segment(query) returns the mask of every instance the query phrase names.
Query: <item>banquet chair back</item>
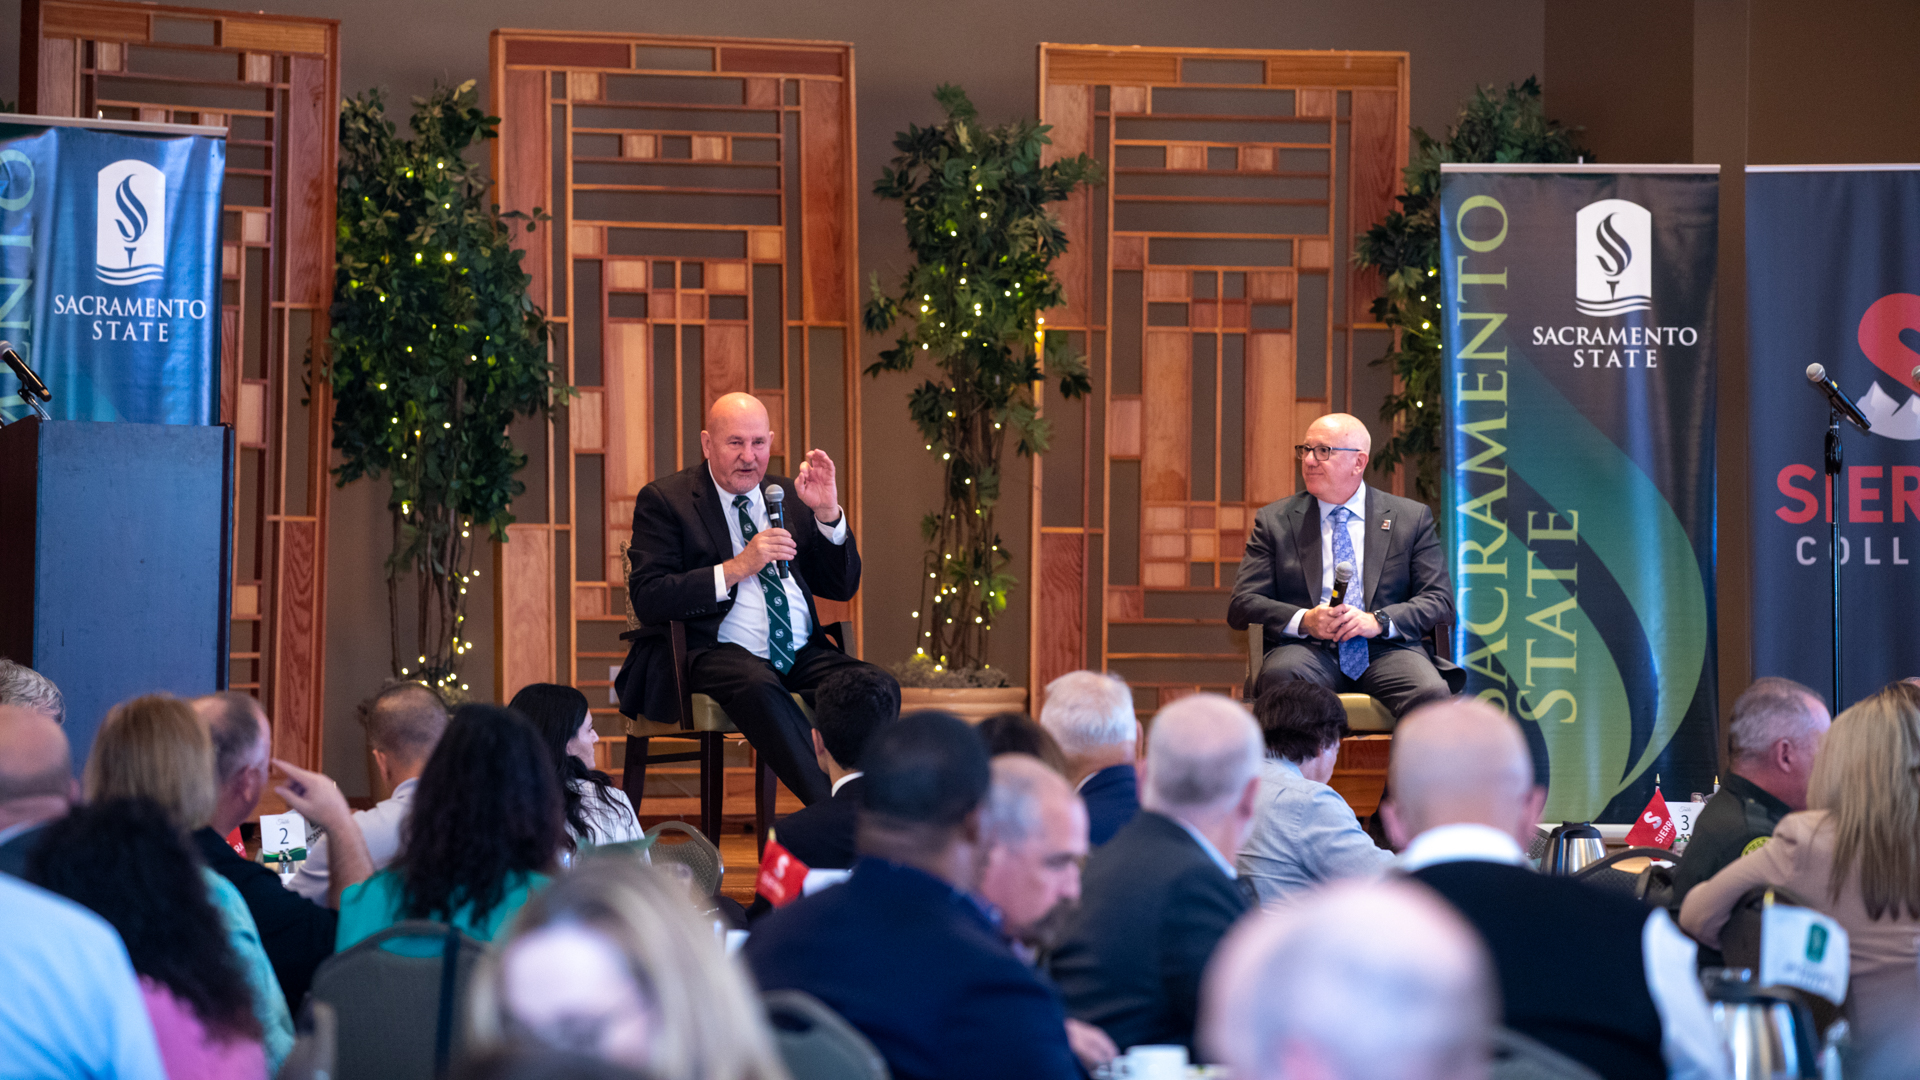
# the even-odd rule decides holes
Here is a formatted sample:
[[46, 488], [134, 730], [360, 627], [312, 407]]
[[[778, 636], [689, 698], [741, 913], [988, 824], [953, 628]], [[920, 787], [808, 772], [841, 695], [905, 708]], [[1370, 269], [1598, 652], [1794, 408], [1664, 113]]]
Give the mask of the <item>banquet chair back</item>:
[[331, 1008], [337, 1019], [336, 1080], [435, 1080], [443, 1076], [464, 1042], [459, 1006], [475, 965], [487, 953], [485, 944], [445, 924], [411, 919], [387, 928], [324, 962], [315, 973], [309, 998]]
[[776, 990], [762, 996], [782, 1059], [794, 1080], [889, 1080], [890, 1074], [883, 1058], [866, 1037], [818, 999], [796, 990]]

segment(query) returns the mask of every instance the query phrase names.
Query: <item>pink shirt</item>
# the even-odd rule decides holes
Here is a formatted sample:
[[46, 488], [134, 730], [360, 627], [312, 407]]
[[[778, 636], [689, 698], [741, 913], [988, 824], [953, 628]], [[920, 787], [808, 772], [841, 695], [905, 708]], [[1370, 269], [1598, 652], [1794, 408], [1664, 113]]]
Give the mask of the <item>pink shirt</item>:
[[266, 1062], [264, 1050], [260, 1041], [239, 1039], [219, 1041], [210, 1038], [205, 1027], [189, 1006], [166, 987], [147, 976], [140, 976], [139, 983], [167, 1075], [176, 1080], [266, 1080]]

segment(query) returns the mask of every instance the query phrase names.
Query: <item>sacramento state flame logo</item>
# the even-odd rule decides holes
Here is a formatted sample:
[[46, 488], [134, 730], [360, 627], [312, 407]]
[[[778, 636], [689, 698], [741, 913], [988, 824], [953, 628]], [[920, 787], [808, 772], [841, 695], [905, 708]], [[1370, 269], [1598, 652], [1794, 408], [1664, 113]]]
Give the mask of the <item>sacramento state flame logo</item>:
[[98, 173], [96, 236], [96, 276], [105, 284], [123, 286], [161, 279], [165, 271], [165, 176], [159, 169], [143, 161], [128, 159], [112, 163]]
[[1578, 211], [1576, 222], [1577, 241], [1576, 306], [1582, 314], [1599, 317], [1613, 317], [1652, 308], [1652, 242], [1651, 213], [1646, 208], [1627, 200], [1609, 199], [1592, 203]]

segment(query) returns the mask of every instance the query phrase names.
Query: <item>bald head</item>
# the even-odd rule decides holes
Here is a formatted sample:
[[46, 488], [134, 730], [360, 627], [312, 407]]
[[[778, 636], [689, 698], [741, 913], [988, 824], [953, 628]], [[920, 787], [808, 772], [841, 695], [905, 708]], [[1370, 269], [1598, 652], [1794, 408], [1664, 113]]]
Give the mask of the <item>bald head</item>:
[[1255, 779], [1264, 748], [1257, 724], [1243, 706], [1216, 694], [1195, 694], [1183, 697], [1158, 712], [1149, 734], [1145, 786], [1141, 800], [1144, 807], [1192, 822], [1197, 817], [1209, 817], [1229, 809]]
[[[1357, 417], [1343, 413], [1331, 413], [1316, 419], [1307, 429], [1302, 444], [1316, 450], [1300, 460], [1302, 478], [1308, 491], [1323, 502], [1342, 504], [1351, 499], [1360, 486], [1367, 463], [1370, 459], [1371, 437], [1365, 425]], [[1330, 451], [1328, 458], [1322, 462], [1317, 454], [1321, 448]]]
[[1366, 424], [1354, 415], [1343, 413], [1331, 413], [1317, 419], [1307, 428], [1308, 442], [1314, 442], [1316, 436], [1326, 437], [1327, 445], [1353, 447], [1370, 454], [1371, 446], [1371, 436]]
[[27, 822], [37, 822], [60, 816], [71, 802], [75, 789], [68, 741], [60, 725], [41, 710], [20, 705], [0, 704], [0, 830]]
[[1478, 938], [1458, 915], [1423, 886], [1402, 880], [1335, 884], [1285, 908], [1253, 915], [1227, 936], [1209, 967], [1203, 995], [1201, 1035], [1207, 1048], [1237, 1079], [1268, 1080], [1308, 1076], [1342, 1080], [1466, 1080], [1487, 1076], [1488, 1048], [1496, 1011], [1490, 965]]
[[1526, 845], [1534, 830], [1545, 792], [1534, 785], [1531, 755], [1517, 723], [1505, 713], [1477, 699], [1457, 698], [1417, 708], [1401, 721], [1395, 730], [1389, 777], [1391, 801], [1386, 814], [1391, 839], [1398, 848], [1425, 831], [1447, 824], [1478, 823], [1502, 830]]
[[702, 449], [716, 484], [731, 494], [742, 494], [759, 485], [767, 472], [772, 437], [769, 416], [764, 405], [750, 394], [736, 392], [723, 395], [715, 400], [708, 410], [705, 427], [700, 436]]

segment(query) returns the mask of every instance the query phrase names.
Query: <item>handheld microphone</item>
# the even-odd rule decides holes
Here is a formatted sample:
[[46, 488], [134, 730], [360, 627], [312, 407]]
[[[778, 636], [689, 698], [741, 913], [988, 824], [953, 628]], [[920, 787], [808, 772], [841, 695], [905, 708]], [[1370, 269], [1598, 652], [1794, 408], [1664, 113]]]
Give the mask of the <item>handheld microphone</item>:
[[[783, 508], [784, 490], [776, 484], [769, 484], [764, 491], [766, 501], [769, 527], [786, 529], [786, 521]], [[786, 580], [789, 576], [789, 564], [785, 561], [779, 561], [777, 565], [779, 577]]]
[[27, 363], [17, 352], [10, 341], [0, 340], [0, 357], [12, 371], [20, 384], [20, 398], [32, 408], [33, 412], [44, 420], [49, 416], [40, 403], [52, 400], [51, 392]]
[[1831, 408], [1857, 426], [1864, 432], [1871, 431], [1871, 423], [1857, 406], [1827, 374], [1823, 366], [1817, 362], [1808, 365], [1805, 372], [1807, 380], [1826, 395]]
[[1916, 389], [1920, 389], [1920, 366], [1916, 366], [1910, 374], [1910, 381], [1915, 384]]
[[1334, 582], [1329, 606], [1337, 607], [1345, 603], [1345, 596], [1350, 586], [1354, 573], [1354, 568], [1351, 562], [1342, 561], [1336, 564], [1334, 571]]

